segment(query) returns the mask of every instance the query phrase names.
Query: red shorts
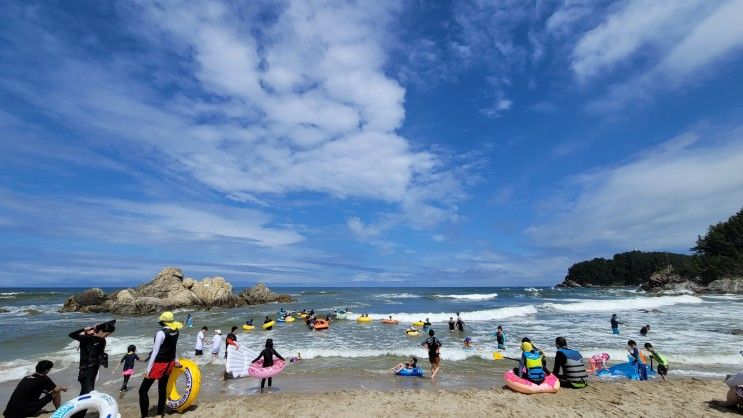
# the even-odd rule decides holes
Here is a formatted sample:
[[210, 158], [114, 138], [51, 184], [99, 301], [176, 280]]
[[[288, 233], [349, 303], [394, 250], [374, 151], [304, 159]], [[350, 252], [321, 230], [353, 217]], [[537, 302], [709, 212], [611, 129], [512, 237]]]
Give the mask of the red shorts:
[[169, 362], [155, 362], [152, 368], [147, 376], [148, 379], [159, 379], [171, 373], [175, 363], [173, 360]]

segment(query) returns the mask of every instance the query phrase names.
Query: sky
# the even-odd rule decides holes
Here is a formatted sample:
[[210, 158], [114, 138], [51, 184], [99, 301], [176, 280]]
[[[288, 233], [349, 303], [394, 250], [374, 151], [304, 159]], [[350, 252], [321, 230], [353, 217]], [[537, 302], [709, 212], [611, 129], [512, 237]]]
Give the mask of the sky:
[[223, 276], [237, 287], [263, 281], [271, 285], [342, 286], [538, 286], [559, 283], [573, 262], [635, 249], [687, 252], [711, 224], [725, 220], [743, 207], [743, 1], [322, 1], [310, 1], [140, 1], [9, 1], [0, 10], [0, 241], [0, 286], [128, 286], [148, 280], [166, 265], [180, 266], [187, 277]]

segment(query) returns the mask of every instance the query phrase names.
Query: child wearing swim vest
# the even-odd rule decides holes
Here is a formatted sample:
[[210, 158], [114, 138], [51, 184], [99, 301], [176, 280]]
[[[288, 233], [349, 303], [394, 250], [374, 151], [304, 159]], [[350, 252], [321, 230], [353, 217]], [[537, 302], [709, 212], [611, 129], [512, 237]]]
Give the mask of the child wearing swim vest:
[[666, 382], [666, 377], [668, 370], [669, 363], [666, 358], [655, 349], [652, 344], [648, 342], [644, 344], [645, 349], [649, 351], [651, 355], [651, 360], [650, 367], [652, 370], [653, 364], [654, 359], [657, 363], [657, 372], [661, 377], [663, 382]]

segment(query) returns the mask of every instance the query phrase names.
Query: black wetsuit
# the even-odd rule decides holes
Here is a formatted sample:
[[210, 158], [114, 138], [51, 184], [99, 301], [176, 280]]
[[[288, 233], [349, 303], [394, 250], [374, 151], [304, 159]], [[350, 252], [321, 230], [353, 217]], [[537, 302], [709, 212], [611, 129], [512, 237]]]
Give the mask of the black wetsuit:
[[[69, 337], [80, 342], [80, 361], [78, 379], [81, 385], [80, 395], [87, 394], [94, 390], [95, 382], [98, 372], [100, 366], [104, 360], [104, 354], [107, 340], [93, 335], [85, 334], [85, 329], [80, 329], [70, 333]], [[84, 410], [72, 415], [72, 418], [81, 418], [85, 416], [87, 410]]]
[[640, 335], [644, 337], [645, 336], [646, 336], [649, 330], [647, 327], [642, 327], [640, 331]]
[[[274, 365], [273, 357], [275, 356], [281, 360], [285, 360], [281, 355], [277, 353], [275, 349], [273, 347], [269, 348], [264, 348], [258, 356], [251, 363], [263, 358], [263, 367], [269, 367]], [[268, 386], [271, 387], [272, 383], [272, 378], [270, 377], [268, 378], [263, 378], [261, 381], [261, 390], [265, 387], [266, 380], [268, 380]]]
[[458, 318], [456, 324], [458, 330], [460, 331], [464, 331], [464, 322], [460, 319], [462, 318]]
[[457, 324], [453, 321], [455, 320], [450, 320], [448, 324], [449, 324], [449, 330], [451, 331], [455, 330], [455, 325]]

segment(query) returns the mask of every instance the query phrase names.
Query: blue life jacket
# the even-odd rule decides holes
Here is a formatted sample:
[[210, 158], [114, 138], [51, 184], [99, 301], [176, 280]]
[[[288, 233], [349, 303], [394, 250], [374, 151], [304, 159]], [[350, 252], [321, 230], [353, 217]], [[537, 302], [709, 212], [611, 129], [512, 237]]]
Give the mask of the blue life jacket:
[[529, 380], [534, 381], [540, 381], [544, 380], [545, 376], [545, 372], [543, 368], [543, 357], [540, 353], [528, 352], [524, 352], [523, 354], [525, 358], [525, 364], [527, 371], [527, 376]]

